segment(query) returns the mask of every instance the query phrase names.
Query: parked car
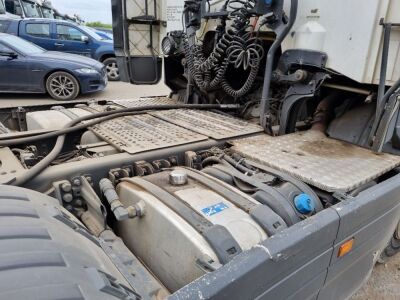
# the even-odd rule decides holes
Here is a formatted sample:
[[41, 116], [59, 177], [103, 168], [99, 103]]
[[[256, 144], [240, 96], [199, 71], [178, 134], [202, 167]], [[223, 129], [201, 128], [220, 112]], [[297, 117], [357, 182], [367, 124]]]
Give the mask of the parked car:
[[101, 29], [85, 26], [86, 29], [93, 31], [102, 38], [108, 40], [113, 40], [113, 34], [111, 30], [111, 34], [109, 31], [105, 31]]
[[[93, 28], [90, 29], [92, 29], [100, 36], [105, 39], [108, 40], [114, 40], [114, 38], [113, 34], [108, 32], [109, 31], [104, 31], [99, 29]], [[87, 27], [89, 28], [91, 27]]]
[[[101, 62], [106, 66], [108, 79], [112, 81], [118, 81], [120, 77], [115, 56], [113, 40], [107, 39], [100, 36], [94, 31], [85, 26], [78, 25], [67, 21], [48, 19], [19, 19], [21, 20], [0, 19], [0, 28], [6, 28], [3, 32], [15, 35], [34, 43], [47, 50], [54, 51], [66, 52], [90, 57]], [[7, 23], [7, 26], [2, 26], [1, 23]]]
[[99, 62], [88, 57], [84, 57], [77, 55], [58, 52], [48, 51], [36, 45], [21, 38], [12, 35], [0, 33], [0, 92], [12, 92], [47, 93], [53, 98], [57, 100], [73, 100], [80, 94], [95, 92], [103, 90], [106, 86], [108, 81], [104, 65]]

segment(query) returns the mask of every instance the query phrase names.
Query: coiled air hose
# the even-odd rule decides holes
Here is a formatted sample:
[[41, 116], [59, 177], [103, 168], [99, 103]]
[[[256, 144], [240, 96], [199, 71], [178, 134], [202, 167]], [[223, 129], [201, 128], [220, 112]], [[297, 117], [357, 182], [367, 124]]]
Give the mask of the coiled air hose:
[[[93, 114], [81, 117], [73, 120], [66, 125], [63, 129], [53, 132], [25, 138], [4, 140], [0, 141], [0, 146], [6, 146], [36, 142], [45, 139], [53, 137], [58, 137], [55, 145], [51, 152], [37, 164], [23, 174], [19, 175], [9, 182], [5, 183], [6, 184], [17, 186], [22, 186], [39, 174], [51, 164], [58, 156], [62, 150], [65, 142], [66, 134], [87, 128], [108, 120], [129, 115], [141, 114], [146, 111], [153, 110], [187, 109], [212, 110], [235, 110], [239, 107], [235, 105], [229, 105], [207, 104], [203, 105], [183, 104], [177, 105], [157, 105], [129, 108]], [[83, 121], [91, 120], [91, 118], [95, 120], [76, 126], [75, 125]]]
[[[233, 20], [232, 28], [227, 29], [215, 46], [213, 51], [207, 59], [203, 56], [201, 47], [197, 45], [189, 45], [188, 37], [184, 35], [184, 49], [190, 74], [197, 86], [201, 89], [208, 90], [220, 87], [229, 95], [236, 99], [248, 93], [253, 85], [258, 73], [260, 63], [264, 55], [264, 50], [260, 43], [259, 39], [252, 36], [254, 28], [250, 23], [250, 19], [252, 12], [256, 4], [256, 0], [229, 0], [227, 6], [232, 10], [228, 16]], [[248, 77], [242, 87], [238, 89], [234, 89], [229, 83], [226, 77], [226, 72], [230, 64], [236, 69], [242, 67], [245, 71], [251, 68]], [[211, 72], [214, 72], [214, 78], [211, 78]]]

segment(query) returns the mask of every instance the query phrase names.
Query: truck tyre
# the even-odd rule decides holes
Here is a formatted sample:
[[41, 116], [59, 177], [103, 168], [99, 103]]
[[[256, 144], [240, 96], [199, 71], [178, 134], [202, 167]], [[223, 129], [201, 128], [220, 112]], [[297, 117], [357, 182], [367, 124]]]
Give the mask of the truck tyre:
[[59, 71], [54, 73], [53, 73], [47, 78], [46, 83], [46, 89], [48, 93], [53, 99], [58, 100], [68, 101], [69, 100], [74, 100], [78, 96], [80, 92], [80, 88], [78, 80], [72, 75], [66, 72]]
[[0, 284], [0, 299], [89, 299], [104, 300], [137, 299], [128, 287], [129, 283], [116, 267], [111, 257], [117, 257], [116, 253], [107, 254], [103, 249], [106, 245], [92, 234], [74, 217], [60, 205], [58, 200], [30, 190], [7, 186], [2, 186], [0, 190], [0, 212], [7, 212], [0, 215], [0, 241], [2, 270]]
[[103, 63], [106, 67], [106, 70], [109, 81], [118, 81], [120, 80], [120, 76], [116, 58], [115, 57], [111, 57], [104, 60]]

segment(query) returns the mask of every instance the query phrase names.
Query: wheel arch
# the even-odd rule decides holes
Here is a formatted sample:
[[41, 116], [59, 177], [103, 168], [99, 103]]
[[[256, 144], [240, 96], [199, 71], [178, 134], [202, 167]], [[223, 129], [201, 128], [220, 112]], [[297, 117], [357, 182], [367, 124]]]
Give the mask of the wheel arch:
[[106, 53], [101, 56], [99, 61], [103, 63], [106, 59], [111, 58], [116, 58], [116, 55], [111, 53]]

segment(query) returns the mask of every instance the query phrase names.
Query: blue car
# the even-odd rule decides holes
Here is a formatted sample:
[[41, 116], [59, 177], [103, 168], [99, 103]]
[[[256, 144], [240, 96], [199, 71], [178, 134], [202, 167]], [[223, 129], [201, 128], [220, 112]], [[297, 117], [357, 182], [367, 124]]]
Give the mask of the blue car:
[[18, 20], [4, 19], [0, 19], [0, 32], [7, 33], [18, 36], [35, 44], [49, 51], [57, 51], [78, 54], [84, 56], [90, 57], [103, 63], [106, 67], [107, 73], [109, 80], [116, 81], [120, 79], [119, 73], [115, 56], [113, 39], [103, 37], [97, 34], [96, 30], [70, 22], [66, 21], [50, 19], [22, 19]]
[[113, 41], [113, 34], [111, 30], [111, 34], [109, 30], [105, 31], [105, 29], [94, 28], [85, 26], [86, 29], [94, 31], [94, 32], [104, 40], [109, 40]]
[[53, 98], [57, 100], [73, 100], [80, 94], [95, 92], [103, 90], [106, 86], [108, 82], [105, 66], [101, 63], [90, 58], [77, 55], [58, 52], [47, 51], [40, 47], [32, 43], [18, 37], [12, 35], [0, 33], [0, 92], [37, 93], [47, 93]]

